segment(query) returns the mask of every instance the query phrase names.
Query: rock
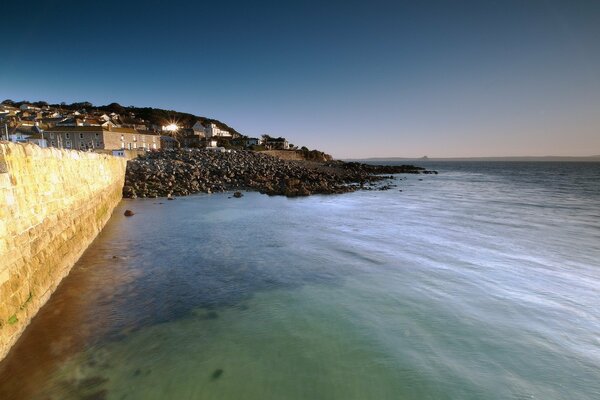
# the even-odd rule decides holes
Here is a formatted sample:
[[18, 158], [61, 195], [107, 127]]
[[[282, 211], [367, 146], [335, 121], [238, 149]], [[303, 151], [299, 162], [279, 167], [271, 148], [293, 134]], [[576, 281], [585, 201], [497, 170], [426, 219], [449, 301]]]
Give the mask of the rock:
[[[240, 151], [228, 153], [220, 153], [196, 149], [179, 149], [149, 153], [136, 159], [128, 161], [123, 196], [127, 198], [145, 198], [166, 197], [169, 201], [174, 196], [182, 196], [198, 192], [213, 193], [243, 189], [257, 191], [270, 195], [283, 195], [291, 197], [319, 194], [345, 193], [357, 190], [369, 190], [369, 185], [379, 187], [378, 182], [396, 178], [391, 174], [424, 172], [423, 168], [405, 165], [399, 166], [381, 166], [335, 161], [321, 162], [285, 161], [260, 153], [249, 151]], [[239, 198], [244, 195], [240, 192], [234, 192], [233, 197]], [[395, 185], [386, 185], [390, 188]]]
[[129, 210], [125, 210], [124, 215], [124, 216], [129, 217], [133, 216], [135, 213], [133, 211]]
[[212, 374], [211, 376], [213, 380], [215, 380], [221, 377], [224, 372], [223, 369], [216, 369]]

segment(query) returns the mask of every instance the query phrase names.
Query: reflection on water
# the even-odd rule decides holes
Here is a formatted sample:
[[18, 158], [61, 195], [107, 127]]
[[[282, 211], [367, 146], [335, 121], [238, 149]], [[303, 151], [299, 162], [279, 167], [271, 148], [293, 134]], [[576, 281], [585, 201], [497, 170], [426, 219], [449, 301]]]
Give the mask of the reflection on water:
[[[169, 201], [153, 200], [124, 201], [104, 230], [36, 318], [0, 368], [0, 399], [241, 399], [507, 399], [587, 399], [600, 397], [600, 272], [597, 261], [600, 257], [600, 165], [577, 167], [546, 163], [546, 175], [536, 163], [527, 175], [527, 164], [438, 164], [439, 176], [409, 177], [400, 184], [403, 190], [291, 199], [250, 194], [241, 199], [228, 199], [226, 195], [201, 195]], [[125, 207], [137, 212], [133, 218], [121, 217]]]

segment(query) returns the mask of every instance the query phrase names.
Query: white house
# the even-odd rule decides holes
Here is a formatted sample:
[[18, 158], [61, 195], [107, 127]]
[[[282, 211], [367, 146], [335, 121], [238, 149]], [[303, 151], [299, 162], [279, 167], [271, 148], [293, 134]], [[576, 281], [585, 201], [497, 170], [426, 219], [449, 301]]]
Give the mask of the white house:
[[206, 137], [207, 131], [206, 127], [199, 121], [197, 121], [192, 127], [192, 128], [194, 135], [199, 137], [202, 138]]
[[261, 140], [263, 139], [255, 138], [246, 138], [244, 142], [245, 146], [248, 147], [257, 145], [261, 145], [263, 141]]
[[34, 105], [27, 104], [23, 104], [18, 108], [22, 111], [41, 111], [41, 108], [33, 106]]
[[216, 137], [232, 137], [232, 135], [229, 131], [221, 129], [214, 123], [209, 123], [207, 127], [206, 128], [206, 136], [207, 138]]
[[38, 136], [41, 138], [42, 131], [37, 127], [31, 126], [21, 126], [12, 129], [9, 133], [9, 140], [13, 142], [26, 142], [30, 138], [34, 136]]
[[25, 140], [29, 143], [32, 143], [37, 145], [40, 147], [44, 148], [48, 147], [48, 145], [47, 140], [43, 138], [41, 134], [36, 134], [29, 137]]

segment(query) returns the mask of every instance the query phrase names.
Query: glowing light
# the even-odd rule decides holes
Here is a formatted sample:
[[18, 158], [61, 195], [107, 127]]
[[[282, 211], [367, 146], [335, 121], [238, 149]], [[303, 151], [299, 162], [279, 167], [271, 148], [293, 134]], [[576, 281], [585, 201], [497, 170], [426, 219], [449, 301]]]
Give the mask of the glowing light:
[[168, 131], [173, 132], [178, 130], [178, 126], [176, 124], [172, 123], [164, 127], [164, 130]]

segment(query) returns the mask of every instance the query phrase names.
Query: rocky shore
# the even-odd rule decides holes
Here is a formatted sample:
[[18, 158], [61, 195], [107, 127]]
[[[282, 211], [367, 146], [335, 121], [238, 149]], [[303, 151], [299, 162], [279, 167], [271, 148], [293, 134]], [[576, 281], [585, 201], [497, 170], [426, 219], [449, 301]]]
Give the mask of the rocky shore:
[[388, 189], [391, 185], [376, 186], [378, 182], [395, 178], [390, 174], [407, 173], [436, 173], [422, 168], [408, 165], [396, 166], [378, 166], [352, 162], [332, 161], [323, 163], [304, 161], [286, 161], [270, 156], [250, 151], [216, 152], [218, 151], [191, 149], [180, 149], [151, 153], [128, 162], [123, 196], [127, 198], [183, 196], [200, 192], [209, 193], [233, 190], [254, 190], [268, 195], [303, 196], [314, 194], [323, 194], [344, 193], [362, 189]]

